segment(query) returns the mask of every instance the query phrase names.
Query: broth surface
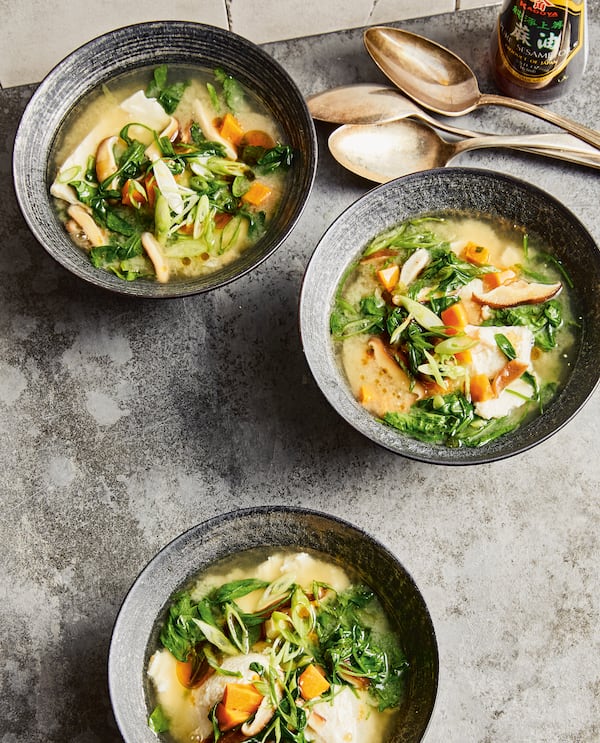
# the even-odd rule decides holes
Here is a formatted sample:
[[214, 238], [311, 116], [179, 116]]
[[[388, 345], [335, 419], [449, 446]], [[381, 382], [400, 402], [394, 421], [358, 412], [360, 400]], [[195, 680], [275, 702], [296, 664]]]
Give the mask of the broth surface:
[[[223, 71], [208, 71], [176, 66], [167, 70], [168, 85], [185, 83], [173, 112], [167, 113], [159, 99], [145, 95], [152, 76], [151, 68], [129, 74], [104, 87], [68, 118], [55, 149], [55, 177], [51, 187], [60, 217], [76, 244], [89, 255], [94, 264], [127, 280], [142, 279], [164, 281], [174, 281], [214, 272], [235, 260], [264, 234], [282, 199], [293, 154], [283, 142], [282, 130], [261, 100]], [[81, 215], [81, 209], [93, 218], [96, 228]]]
[[[242, 553], [219, 564], [199, 576], [188, 589], [192, 602], [199, 602], [234, 582], [259, 578], [265, 585], [235, 600], [237, 608], [246, 614], [256, 615], [264, 604], [265, 593], [291, 581], [303, 589], [303, 595], [313, 596], [316, 585], [327, 586], [326, 590], [339, 595], [351, 590], [356, 584], [349, 573], [320, 553], [283, 550], [271, 553], [261, 549]], [[308, 724], [305, 730], [306, 739], [320, 743], [363, 743], [385, 743], [391, 730], [398, 720], [400, 699], [393, 708], [378, 711], [377, 702], [370, 698], [365, 689], [333, 681], [328, 668], [327, 677], [331, 682], [332, 700], [326, 695], [308, 700], [299, 696], [296, 703], [307, 712]], [[158, 704], [169, 720], [168, 739], [181, 743], [211, 740], [212, 726], [209, 720], [211, 712], [224, 696], [223, 685], [233, 677], [213, 674], [203, 683], [193, 688], [186, 688], [178, 679], [178, 661], [165, 646], [156, 650], [150, 660], [148, 671]], [[225, 657], [222, 666], [241, 675], [240, 683], [247, 682], [251, 674], [248, 667], [251, 662], [262, 664], [276, 663], [278, 677], [283, 681], [283, 666], [279, 666], [284, 643], [273, 627], [290, 611], [294, 612], [292, 601], [292, 608], [271, 609], [259, 639], [248, 648], [248, 653]], [[378, 600], [374, 596], [368, 612], [370, 631], [373, 637], [394, 637], [393, 631]], [[290, 671], [296, 661], [290, 660], [285, 682], [292, 693], [306, 663], [307, 659], [300, 662], [298, 671]], [[265, 741], [275, 740], [275, 732], [269, 735], [267, 726], [262, 732]]]
[[340, 284], [331, 318], [332, 334], [341, 367], [354, 397], [375, 417], [413, 438], [448, 446], [481, 446], [515, 428], [541, 412], [567, 378], [576, 348], [577, 326], [568, 278], [547, 247], [520, 228], [481, 215], [448, 213], [407, 221], [374, 238]]

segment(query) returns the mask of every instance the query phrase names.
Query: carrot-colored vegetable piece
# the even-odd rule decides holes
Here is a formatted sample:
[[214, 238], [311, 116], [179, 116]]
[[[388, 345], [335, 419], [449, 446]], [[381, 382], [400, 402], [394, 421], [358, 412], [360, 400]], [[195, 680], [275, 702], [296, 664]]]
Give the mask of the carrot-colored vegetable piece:
[[263, 696], [256, 688], [253, 684], [243, 683], [228, 683], [225, 687], [225, 691], [222, 701], [217, 705], [216, 714], [220, 729], [223, 731], [231, 729], [243, 723], [256, 712], [262, 701]]
[[501, 285], [509, 282], [516, 278], [515, 272], [510, 269], [506, 270], [486, 273], [482, 278], [483, 287], [486, 292], [496, 288]]
[[262, 702], [263, 696], [252, 683], [227, 683], [225, 689], [223, 702], [226, 707], [245, 711], [249, 714], [254, 714]]
[[383, 268], [377, 271], [377, 277], [384, 288], [390, 293], [398, 283], [400, 272], [399, 266], [396, 263], [385, 268]]
[[301, 674], [298, 679], [298, 683], [301, 695], [306, 701], [320, 696], [328, 690], [330, 686], [321, 669], [314, 664], [309, 664]]
[[176, 672], [177, 678], [181, 685], [187, 688], [194, 688], [200, 685], [214, 672], [205, 660], [198, 664], [194, 664], [191, 659], [187, 661], [177, 661], [176, 666]]
[[193, 671], [193, 665], [191, 661], [179, 661], [178, 659], [176, 666], [176, 673], [178, 680], [180, 684], [187, 688], [190, 688]]
[[455, 353], [455, 358], [458, 363], [462, 365], [469, 365], [472, 361], [472, 355], [470, 349]]
[[231, 142], [234, 146], [238, 146], [242, 141], [244, 134], [243, 128], [235, 117], [229, 112], [227, 112], [221, 121], [218, 132], [221, 136]]
[[495, 288], [499, 286], [501, 282], [500, 272], [490, 272], [485, 274], [482, 278], [482, 283], [485, 292], [490, 291]]
[[121, 200], [124, 205], [138, 208], [147, 201], [147, 196], [145, 188], [139, 181], [132, 179], [127, 179], [123, 185], [121, 192]]
[[470, 378], [470, 391], [472, 402], [483, 402], [492, 399], [494, 395], [491, 384], [486, 374], [477, 374]]
[[496, 375], [491, 385], [493, 392], [496, 397], [511, 383], [522, 376], [523, 373], [527, 370], [528, 366], [527, 364], [517, 359], [513, 359], [508, 362]]
[[243, 146], [261, 147], [265, 149], [272, 149], [276, 144], [272, 137], [267, 132], [260, 130], [250, 130], [243, 135], [242, 142]]
[[450, 328], [461, 330], [468, 324], [468, 317], [463, 303], [459, 301], [442, 311], [440, 316], [444, 325]]
[[242, 197], [242, 201], [253, 206], [259, 206], [271, 193], [271, 189], [264, 184], [258, 181], [253, 181], [248, 190]]
[[466, 245], [463, 251], [463, 256], [465, 260], [476, 265], [483, 265], [489, 263], [489, 249], [471, 242]]
[[226, 707], [222, 701], [216, 706], [216, 717], [221, 731], [227, 731], [244, 723], [250, 716], [250, 714], [242, 710], [231, 709]]

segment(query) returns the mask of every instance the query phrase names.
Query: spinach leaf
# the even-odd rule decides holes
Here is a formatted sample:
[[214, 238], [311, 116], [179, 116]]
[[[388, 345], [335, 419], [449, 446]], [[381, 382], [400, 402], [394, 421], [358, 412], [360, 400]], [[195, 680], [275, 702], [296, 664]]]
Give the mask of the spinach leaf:
[[482, 325], [526, 326], [531, 330], [534, 336], [536, 346], [545, 351], [550, 350], [556, 346], [557, 340], [557, 331], [562, 325], [562, 305], [558, 299], [551, 299], [544, 303], [529, 305], [523, 305], [493, 310], [491, 316]]
[[463, 446], [476, 447], [486, 444], [520, 426], [521, 419], [508, 416], [497, 419], [484, 420], [475, 414], [473, 406], [462, 393], [450, 393], [443, 396], [436, 396], [419, 401], [406, 413], [388, 413], [383, 416], [383, 422], [412, 437], [425, 442], [455, 447]]
[[214, 70], [214, 74], [216, 81], [220, 83], [222, 87], [225, 100], [227, 107], [233, 112], [240, 109], [244, 101], [244, 91], [240, 83], [222, 68], [218, 68]]
[[159, 704], [158, 704], [148, 718], [148, 726], [153, 732], [157, 734], [168, 731], [170, 726], [169, 720]]
[[256, 163], [256, 171], [260, 174], [264, 174], [272, 172], [278, 169], [288, 169], [292, 165], [294, 157], [294, 152], [291, 146], [287, 145], [278, 145], [266, 151], [259, 158]]
[[385, 328], [388, 308], [383, 300], [375, 294], [361, 299], [358, 307], [356, 308], [339, 296], [330, 317], [330, 330], [335, 340], [339, 340], [362, 333], [372, 333], [379, 334], [383, 332]]
[[516, 351], [513, 345], [508, 338], [504, 334], [500, 333], [496, 333], [494, 336], [496, 343], [498, 347], [506, 357], [510, 361], [516, 359], [517, 355]]
[[369, 682], [368, 692], [377, 702], [380, 710], [399, 705], [403, 683], [402, 676], [408, 664], [396, 639], [389, 633], [375, 633], [371, 627], [373, 620], [371, 613], [375, 603], [375, 596], [371, 589], [363, 585], [354, 585], [323, 604], [318, 614], [317, 629], [321, 659], [336, 684], [352, 683], [352, 679], [363, 679]]
[[168, 85], [168, 66], [164, 64], [156, 68], [153, 72], [153, 77], [146, 89], [145, 93], [146, 97], [156, 99], [161, 105], [167, 114], [172, 114], [176, 109], [182, 97], [189, 82], [179, 82]]
[[444, 244], [443, 240], [433, 232], [422, 227], [423, 222], [440, 221], [445, 221], [440, 218], [421, 218], [406, 221], [376, 237], [369, 243], [362, 256], [367, 257], [382, 250], [393, 249], [403, 253], [404, 261], [418, 248], [434, 249]]
[[432, 259], [428, 266], [423, 271], [417, 280], [412, 283], [409, 289], [409, 295], [414, 298], [418, 296], [422, 289], [427, 288], [431, 289], [433, 294], [446, 294], [469, 283], [475, 278], [489, 272], [489, 268], [477, 266], [471, 263], [460, 260], [447, 244], [431, 249]]

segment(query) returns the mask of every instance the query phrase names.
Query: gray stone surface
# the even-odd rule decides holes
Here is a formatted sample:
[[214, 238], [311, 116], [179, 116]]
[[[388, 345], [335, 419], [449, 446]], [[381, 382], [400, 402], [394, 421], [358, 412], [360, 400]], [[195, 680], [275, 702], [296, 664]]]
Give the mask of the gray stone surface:
[[[32, 238], [19, 212], [11, 185], [11, 151], [16, 126], [33, 86], [0, 91], [0, 472], [2, 476], [0, 610], [0, 743], [111, 743], [120, 739], [112, 718], [106, 685], [106, 661], [112, 623], [128, 587], [155, 552], [187, 527], [238, 506], [285, 503], [318, 508], [361, 525], [391, 548], [414, 576], [430, 606], [440, 645], [441, 673], [438, 703], [427, 740], [449, 743], [507, 741], [589, 743], [600, 740], [599, 593], [600, 392], [562, 431], [535, 449], [510, 460], [471, 468], [437, 467], [404, 460], [369, 443], [335, 415], [316, 388], [305, 365], [297, 331], [297, 299], [304, 269], [316, 242], [333, 218], [371, 185], [343, 171], [330, 159], [325, 142], [330, 127], [318, 125], [321, 153], [315, 189], [301, 221], [284, 246], [252, 275], [209, 295], [157, 303], [116, 297], [88, 287], [55, 264]], [[359, 30], [267, 45], [307, 94], [342, 83], [384, 80], [364, 51]], [[533, 182], [567, 204], [600, 241], [600, 173], [525, 155], [481, 151], [462, 155], [458, 163], [501, 170]], [[490, 90], [486, 45], [495, 11], [491, 8], [403, 23], [461, 53], [477, 72], [483, 89]], [[590, 61], [584, 85], [552, 108], [594, 127], [598, 121], [600, 3], [591, 6]], [[498, 132], [551, 130], [533, 119], [498, 108], [466, 116], [465, 125]]]

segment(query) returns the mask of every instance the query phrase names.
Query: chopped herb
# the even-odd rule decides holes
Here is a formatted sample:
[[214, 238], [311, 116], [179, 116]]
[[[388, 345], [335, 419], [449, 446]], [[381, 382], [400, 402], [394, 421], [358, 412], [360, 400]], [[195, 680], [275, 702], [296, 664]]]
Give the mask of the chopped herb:
[[157, 705], [149, 717], [148, 722], [148, 726], [153, 732], [157, 734], [165, 732], [169, 730], [170, 724], [168, 719], [160, 705]]
[[164, 64], [154, 69], [152, 81], [148, 85], [145, 92], [146, 97], [156, 99], [161, 105], [167, 114], [172, 114], [176, 109], [189, 83], [187, 82], [179, 82], [169, 85], [168, 82], [168, 66]]

